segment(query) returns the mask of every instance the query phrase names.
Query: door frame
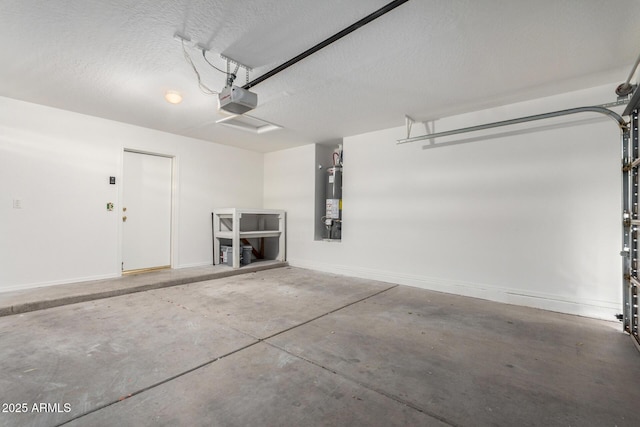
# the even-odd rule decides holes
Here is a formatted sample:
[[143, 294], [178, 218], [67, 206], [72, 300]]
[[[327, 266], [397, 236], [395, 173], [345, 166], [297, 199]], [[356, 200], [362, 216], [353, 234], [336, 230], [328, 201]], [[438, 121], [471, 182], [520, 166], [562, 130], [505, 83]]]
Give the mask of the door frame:
[[178, 199], [177, 195], [178, 191], [178, 156], [174, 154], [130, 148], [124, 147], [120, 153], [119, 176], [120, 185], [118, 185], [118, 203], [116, 209], [118, 214], [117, 218], [118, 228], [117, 263], [116, 267], [120, 277], [123, 275], [122, 267], [123, 263], [123, 237], [124, 229], [122, 219], [123, 196], [124, 180], [124, 160], [125, 152], [168, 158], [171, 160], [171, 210], [170, 233], [170, 268], [173, 269], [178, 261], [178, 254], [176, 248], [176, 244], [178, 241]]

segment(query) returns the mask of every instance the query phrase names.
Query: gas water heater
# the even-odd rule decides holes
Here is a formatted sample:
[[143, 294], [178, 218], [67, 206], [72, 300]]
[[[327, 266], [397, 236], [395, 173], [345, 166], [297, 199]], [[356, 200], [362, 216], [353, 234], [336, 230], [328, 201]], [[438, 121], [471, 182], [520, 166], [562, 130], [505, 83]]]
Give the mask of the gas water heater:
[[325, 235], [325, 239], [330, 240], [341, 240], [342, 216], [342, 150], [340, 149], [333, 152], [333, 166], [327, 169], [326, 192], [326, 213], [324, 218], [324, 223], [326, 231]]

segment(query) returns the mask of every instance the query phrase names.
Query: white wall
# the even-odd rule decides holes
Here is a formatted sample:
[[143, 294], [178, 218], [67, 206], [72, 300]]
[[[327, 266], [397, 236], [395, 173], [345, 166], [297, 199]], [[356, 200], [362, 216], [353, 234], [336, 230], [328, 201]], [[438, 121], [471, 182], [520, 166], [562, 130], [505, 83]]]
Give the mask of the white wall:
[[[211, 210], [217, 207], [262, 207], [263, 154], [257, 153], [42, 106], [0, 97], [0, 292], [37, 286], [120, 276], [120, 196], [123, 152], [125, 148], [175, 156], [177, 173], [176, 180], [173, 257], [173, 268], [210, 264], [212, 260], [211, 245]], [[22, 209], [13, 209], [13, 199], [22, 200]], [[117, 176], [117, 185], [108, 185], [109, 176]], [[106, 211], [107, 202], [115, 202], [114, 212]]]
[[[404, 127], [344, 138], [343, 241], [339, 243], [314, 241], [314, 147], [308, 146], [265, 154], [264, 208], [285, 208], [288, 213], [288, 261], [293, 265], [558, 311], [610, 319], [621, 311], [620, 208], [620, 132], [612, 119], [586, 114], [453, 137], [436, 142], [456, 141], [453, 145], [424, 149], [428, 142], [396, 146], [395, 141], [407, 135]], [[567, 108], [613, 101], [615, 84], [439, 120], [433, 125], [439, 131]], [[412, 136], [424, 133], [424, 125], [414, 125]]]

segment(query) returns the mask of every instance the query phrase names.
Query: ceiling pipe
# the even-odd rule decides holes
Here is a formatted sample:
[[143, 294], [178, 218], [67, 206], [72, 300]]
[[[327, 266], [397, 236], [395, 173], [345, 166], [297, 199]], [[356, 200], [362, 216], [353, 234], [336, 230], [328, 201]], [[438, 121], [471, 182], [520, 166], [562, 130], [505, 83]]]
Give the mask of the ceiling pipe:
[[615, 120], [622, 131], [627, 129], [628, 123], [618, 114], [606, 108], [599, 106], [588, 106], [586, 107], [580, 107], [540, 114], [502, 121], [469, 127], [435, 133], [397, 140], [397, 144], [401, 144], [447, 136], [477, 131], [499, 127], [534, 121], [580, 113], [591, 112], [603, 114]]
[[242, 89], [249, 89], [309, 56], [327, 46], [376, 19], [407, 2], [409, 0], [396, 0], [391, 2], [367, 16], [339, 32], [321, 42], [300, 54], [286, 62], [244, 85]]

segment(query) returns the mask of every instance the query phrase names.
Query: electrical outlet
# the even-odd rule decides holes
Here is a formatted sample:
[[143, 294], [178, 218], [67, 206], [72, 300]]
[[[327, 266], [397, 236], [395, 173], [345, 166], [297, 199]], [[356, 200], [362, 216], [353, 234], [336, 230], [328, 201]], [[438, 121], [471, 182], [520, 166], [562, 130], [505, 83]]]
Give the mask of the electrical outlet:
[[22, 209], [22, 200], [20, 199], [13, 199], [13, 208], [16, 209]]

